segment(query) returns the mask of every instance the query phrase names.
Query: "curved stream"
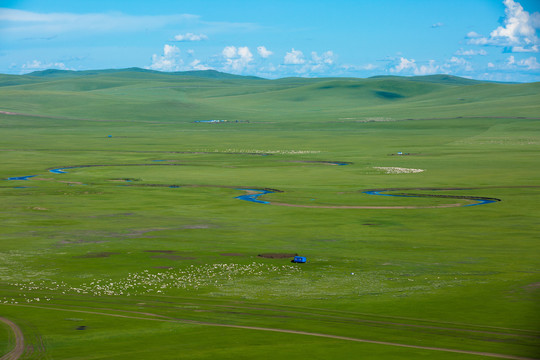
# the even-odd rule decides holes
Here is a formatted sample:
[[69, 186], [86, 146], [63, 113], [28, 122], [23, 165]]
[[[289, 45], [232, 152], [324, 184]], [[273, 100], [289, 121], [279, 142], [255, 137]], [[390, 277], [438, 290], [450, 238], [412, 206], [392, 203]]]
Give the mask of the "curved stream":
[[[385, 193], [392, 191], [415, 190], [430, 190], [434, 191], [441, 190], [471, 190], [464, 188], [449, 188], [445, 189], [431, 188], [427, 188], [407, 189], [403, 188], [401, 189], [380, 189], [363, 191], [362, 193], [369, 195], [401, 197], [417, 197], [419, 198], [432, 197], [458, 199], [477, 201], [473, 204], [461, 205], [461, 207], [465, 207], [489, 204], [501, 201], [501, 199], [476, 196], [462, 196], [431, 194], [413, 194], [407, 193], [391, 194]], [[279, 192], [279, 190], [257, 189], [253, 189], [237, 188], [237, 190], [247, 191], [248, 194], [237, 196], [236, 199], [262, 204], [272, 204], [271, 202], [258, 199], [264, 195]], [[47, 171], [57, 174], [66, 174], [68, 169], [91, 167], [110, 166], [145, 166], [168, 165], [183, 165], [181, 164], [127, 164], [123, 165], [85, 165], [56, 168]], [[39, 175], [27, 175], [29, 176], [11, 177], [5, 180], [26, 180]], [[348, 163], [332, 162], [326, 162], [337, 165], [348, 165]], [[302, 205], [293, 205], [289, 204], [275, 203], [277, 205], [283, 205], [298, 206], [302, 207]], [[162, 185], [176, 188], [180, 185]], [[308, 207], [318, 207], [316, 206], [305, 206]], [[19, 188], [26, 188], [24, 187], [16, 187]]]
[[[391, 191], [406, 190], [404, 189], [382, 189], [380, 190], [373, 190], [363, 191], [363, 193], [370, 195], [388, 196], [395, 197], [416, 197], [420, 198], [427, 197], [450, 198], [457, 199], [462, 199], [476, 201], [478, 202], [474, 204], [462, 205], [462, 207], [466, 207], [486, 204], [493, 203], [501, 201], [500, 199], [475, 196], [465, 196], [443, 195], [421, 194], [391, 194], [381, 193], [384, 191]], [[467, 190], [465, 189], [428, 189], [431, 190]]]

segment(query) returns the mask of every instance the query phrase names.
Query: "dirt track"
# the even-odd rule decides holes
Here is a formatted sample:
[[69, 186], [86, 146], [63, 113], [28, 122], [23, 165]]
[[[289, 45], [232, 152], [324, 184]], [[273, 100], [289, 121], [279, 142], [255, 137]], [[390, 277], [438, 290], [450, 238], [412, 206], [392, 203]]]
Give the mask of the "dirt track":
[[442, 208], [459, 207], [464, 205], [458, 203], [450, 204], [446, 204], [430, 206], [350, 206], [316, 205], [303, 205], [295, 204], [281, 203], [271, 202], [270, 205], [285, 206], [293, 207], [312, 208], [317, 208], [340, 209], [419, 209]]
[[[98, 309], [102, 311], [81, 310], [73, 309], [58, 308], [46, 306], [22, 305], [10, 305], [13, 306], [18, 306], [70, 312], [83, 313], [106, 316], [140, 320], [168, 322], [175, 322], [206, 326], [223, 327], [241, 329], [282, 333], [320, 337], [333, 339], [390, 346], [415, 349], [444, 352], [465, 354], [505, 359], [520, 360], [539, 360], [534, 358], [523, 357], [504, 354], [493, 353], [435, 347], [423, 346], [373, 340], [348, 337], [336, 335], [310, 332], [295, 330], [249, 326], [228, 324], [216, 323], [175, 318], [146, 312], [141, 312], [121, 310], [116, 310], [134, 315], [126, 315], [101, 312], [104, 310], [116, 311], [113, 309]], [[0, 360], [17, 359], [20, 354], [17, 357], [9, 358], [2, 357]], [[149, 317], [134, 316], [136, 315], [151, 316]]]
[[13, 322], [6, 318], [0, 317], [0, 320], [9, 326], [13, 332], [15, 336], [15, 348], [0, 358], [0, 360], [14, 360], [18, 359], [24, 352], [24, 337], [20, 328]]

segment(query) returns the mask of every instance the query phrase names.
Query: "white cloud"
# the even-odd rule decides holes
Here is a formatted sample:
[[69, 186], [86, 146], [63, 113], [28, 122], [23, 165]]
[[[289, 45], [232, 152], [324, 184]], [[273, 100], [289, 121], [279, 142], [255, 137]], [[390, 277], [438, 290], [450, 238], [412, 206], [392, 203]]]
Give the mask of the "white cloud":
[[297, 65], [306, 63], [305, 62], [304, 56], [302, 52], [302, 51], [292, 48], [291, 52], [287, 52], [284, 58], [284, 64]]
[[540, 15], [539, 13], [533, 13], [532, 15], [525, 11], [521, 5], [511, 0], [504, 0], [506, 18], [504, 22], [505, 26], [500, 26], [489, 34], [493, 38], [500, 38], [507, 41], [511, 44], [519, 44], [522, 37], [527, 42], [537, 40], [536, 35], [535, 26], [538, 27], [537, 19]]
[[471, 39], [474, 38], [478, 38], [483, 36], [473, 31], [472, 31], [470, 32], [466, 35], [466, 37]]
[[311, 53], [312, 57], [312, 62], [318, 64], [323, 64], [332, 65], [335, 61], [336, 56], [335, 55], [332, 51], [327, 51], [325, 52], [319, 56], [316, 51]]
[[176, 71], [201, 70], [207, 70], [213, 68], [203, 63], [198, 59], [193, 59], [195, 51], [191, 50], [186, 51], [188, 60], [190, 60], [188, 64], [182, 57], [182, 52], [177, 46], [165, 44], [163, 50], [163, 55], [158, 55], [156, 54], [152, 55], [152, 65], [145, 67], [148, 69], [167, 72]]
[[116, 31], [134, 31], [138, 30], [162, 28], [167, 25], [198, 21], [199, 17], [195, 15], [186, 14], [133, 16], [117, 12], [103, 13], [76, 14], [72, 13], [39, 13], [7, 8], [0, 8], [0, 22], [3, 22], [2, 32], [11, 36], [36, 34], [42, 37], [64, 33], [70, 33], [76, 31], [84, 32], [88, 34], [104, 33]]
[[[282, 68], [292, 69], [296, 74], [307, 75], [323, 74], [328, 72], [331, 68], [336, 68], [335, 64], [337, 57], [332, 50], [326, 51], [319, 55], [317, 52], [313, 51], [310, 59], [305, 59], [302, 52], [293, 48], [291, 52], [287, 52], [284, 58], [284, 64]], [[340, 68], [344, 67], [337, 67]]]
[[369, 64], [361, 65], [357, 65], [345, 64], [340, 67], [346, 71], [352, 70], [350, 71], [358, 71], [365, 70], [370, 71], [378, 68], [380, 67], [374, 64], [368, 63]]
[[195, 59], [189, 64], [191, 68], [191, 69], [196, 70], [207, 70], [212, 68], [201, 63], [201, 61], [197, 59]]
[[414, 59], [407, 59], [401, 56], [399, 63], [395, 66], [389, 69], [391, 73], [412, 73], [415, 75], [427, 75], [436, 73], [439, 69], [439, 66], [435, 64], [435, 60], [429, 60], [428, 65], [422, 65], [418, 66], [418, 65]]
[[490, 68], [495, 68], [495, 66], [492, 62], [488, 62], [487, 67]]
[[419, 68], [415, 69], [414, 74], [417, 75], [427, 75], [436, 73], [439, 69], [439, 65], [435, 65], [435, 60], [429, 60], [428, 65], [421, 65]]
[[155, 54], [152, 57], [152, 64], [146, 68], [159, 71], [180, 71], [183, 65], [183, 61], [181, 57], [180, 49], [174, 45], [170, 45], [166, 44], [163, 50], [163, 55], [159, 55]]
[[436, 28], [444, 26], [444, 23], [440, 22], [438, 22], [433, 24], [432, 23], [431, 28]]
[[399, 62], [393, 64], [388, 70], [390, 73], [410, 75], [412, 74], [417, 75], [427, 75], [439, 73], [456, 73], [463, 75], [464, 72], [470, 73], [470, 72], [474, 71], [472, 64], [464, 58], [454, 56], [442, 64], [437, 64], [436, 60], [431, 60], [421, 63], [416, 62], [414, 59], [409, 59], [402, 57], [399, 58]]
[[519, 60], [516, 60], [515, 56], [511, 55], [506, 60], [506, 64], [507, 68], [525, 68], [525, 70], [535, 70], [540, 69], [540, 64], [535, 57], [532, 56], [528, 58]]
[[365, 70], [373, 70], [378, 68], [378, 66], [374, 64], [370, 64], [372, 63], [361, 66], [362, 69]]
[[484, 56], [488, 54], [484, 49], [476, 50], [471, 49], [469, 50], [459, 49], [461, 50], [456, 51], [455, 55], [466, 56], [473, 56], [480, 55]]
[[[37, 39], [52, 39], [61, 35], [63, 40], [70, 38], [95, 37], [123, 32], [143, 32], [170, 27], [204, 28], [205, 34], [226, 33], [237, 33], [259, 29], [259, 25], [252, 23], [217, 22], [205, 21], [198, 15], [188, 14], [146, 15], [130, 15], [119, 12], [93, 13], [40, 13], [0, 7], [0, 39], [14, 41], [28, 38]], [[203, 41], [204, 34], [192, 34], [196, 37], [200, 36]]]
[[191, 41], [197, 41], [206, 40], [208, 39], [207, 35], [201, 34], [187, 33], [185, 34], [179, 34], [174, 36], [174, 41], [184, 42]]
[[237, 54], [237, 50], [235, 46], [228, 46], [223, 49], [222, 54], [227, 58], [232, 58], [236, 56]]
[[239, 47], [238, 50], [238, 54], [241, 58], [246, 59], [250, 62], [253, 58], [253, 56], [248, 47]]
[[273, 52], [266, 49], [267, 48], [263, 46], [259, 46], [258, 48], [257, 46], [257, 51], [259, 55], [263, 58], [267, 58], [273, 54]]
[[533, 46], [526, 47], [520, 46], [516, 46], [512, 47], [512, 51], [515, 52], [535, 52], [533, 53], [539, 52], [539, 45], [531, 45]]
[[60, 62], [48, 63], [44, 63], [40, 61], [36, 60], [34, 60], [26, 63], [21, 66], [21, 69], [25, 72], [28, 70], [35, 71], [49, 69], [71, 70], [64, 63]]
[[240, 73], [246, 70], [250, 65], [253, 60], [253, 55], [248, 47], [243, 47], [227, 46], [222, 50], [222, 54], [225, 58], [225, 65], [224, 67], [225, 71], [231, 71], [235, 72]]
[[399, 73], [405, 71], [409, 71], [409, 70], [413, 71], [417, 69], [417, 66], [414, 59], [409, 60], [401, 56], [399, 64], [392, 68], [390, 70], [391, 73]]
[[506, 64], [509, 65], [514, 65], [516, 63], [515, 58], [514, 56], [509, 56], [507, 59]]
[[521, 60], [518, 62], [517, 63], [518, 66], [522, 66], [527, 68], [527, 70], [533, 70], [540, 69], [540, 64], [535, 57], [529, 57], [529, 58]]
[[453, 72], [460, 71], [465, 71], [469, 72], [474, 70], [470, 62], [463, 58], [459, 58], [454, 56], [450, 59], [449, 63], [446, 64], [447, 66], [453, 68]]
[[530, 13], [524, 10], [520, 3], [510, 0], [504, 0], [505, 10], [505, 16], [503, 26], [499, 26], [490, 33], [489, 37], [483, 37], [476, 33], [472, 32], [467, 35], [469, 39], [468, 43], [474, 45], [485, 45], [502, 46], [511, 47], [512, 52], [538, 52], [540, 41], [536, 34], [537, 30], [540, 29], [540, 13], [536, 12]]

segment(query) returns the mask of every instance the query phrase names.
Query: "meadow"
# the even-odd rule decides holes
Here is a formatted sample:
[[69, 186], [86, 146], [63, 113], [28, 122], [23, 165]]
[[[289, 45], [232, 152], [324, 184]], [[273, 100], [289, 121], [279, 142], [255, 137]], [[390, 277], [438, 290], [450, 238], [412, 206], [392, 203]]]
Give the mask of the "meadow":
[[[540, 84], [488, 83], [448, 76], [302, 79], [292, 78], [273, 80], [236, 76], [209, 71], [169, 74], [133, 69], [88, 72], [46, 71], [22, 76], [0, 75], [0, 222], [0, 316], [17, 324], [25, 335], [22, 359], [276, 359], [292, 357], [318, 359], [472, 359], [489, 358], [528, 359], [540, 357], [540, 259]], [[11, 329], [0, 321], [0, 354], [7, 354], [18, 343]], [[240, 200], [236, 197], [264, 189], [273, 191], [256, 198], [267, 203]], [[308, 257], [307, 264], [291, 264], [292, 253]], [[479, 205], [477, 198], [493, 198], [501, 201]], [[367, 195], [369, 189], [400, 196]]]

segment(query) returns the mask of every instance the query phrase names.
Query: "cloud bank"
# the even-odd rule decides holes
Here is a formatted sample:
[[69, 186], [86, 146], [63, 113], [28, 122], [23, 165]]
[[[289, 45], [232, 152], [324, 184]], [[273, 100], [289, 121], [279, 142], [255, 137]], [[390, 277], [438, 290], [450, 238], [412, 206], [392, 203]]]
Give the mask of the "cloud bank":
[[540, 13], [536, 12], [532, 13], [525, 11], [521, 5], [513, 0], [504, 0], [505, 10], [505, 17], [503, 21], [503, 25], [498, 27], [491, 32], [487, 38], [475, 32], [471, 32], [467, 34], [468, 44], [474, 45], [497, 46], [503, 46], [508, 48], [513, 52], [538, 52], [540, 43], [538, 36], [536, 34], [537, 30], [540, 29]]

